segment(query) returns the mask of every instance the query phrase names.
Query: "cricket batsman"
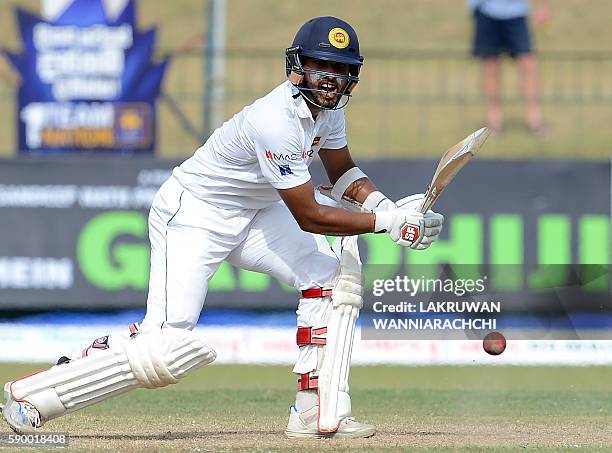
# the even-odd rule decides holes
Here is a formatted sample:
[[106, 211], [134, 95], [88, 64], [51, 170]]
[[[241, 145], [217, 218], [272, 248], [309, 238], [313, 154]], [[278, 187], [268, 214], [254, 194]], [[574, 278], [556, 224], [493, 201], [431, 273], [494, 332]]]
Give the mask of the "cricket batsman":
[[[372, 232], [386, 234], [400, 246], [423, 250], [436, 240], [442, 228], [443, 217], [435, 212], [418, 213], [422, 195], [412, 195], [395, 203], [385, 196], [353, 161], [347, 145], [344, 110], [356, 86], [363, 61], [356, 32], [347, 22], [334, 17], [317, 17], [303, 24], [285, 55], [287, 80], [221, 125], [195, 154], [175, 169], [154, 198], [149, 217], [151, 264], [146, 316], [140, 326], [133, 324], [125, 335], [101, 336], [76, 357], [64, 357], [52, 368], [6, 383], [2, 414], [14, 431], [34, 430], [50, 420], [135, 388], [158, 388], [177, 382], [194, 368], [213, 362], [217, 353], [192, 332], [202, 309], [210, 280], [224, 259], [240, 268], [265, 273], [301, 291], [297, 311], [297, 344], [300, 350], [293, 371], [298, 377], [298, 389], [285, 434], [290, 437], [368, 437], [375, 434], [375, 428], [352, 418], [348, 379], [355, 322], [362, 304], [362, 276], [355, 235]], [[332, 185], [332, 199], [323, 198], [311, 181], [309, 165], [318, 154]], [[341, 208], [342, 198], [361, 203], [362, 213]], [[330, 248], [324, 234], [340, 236]]]

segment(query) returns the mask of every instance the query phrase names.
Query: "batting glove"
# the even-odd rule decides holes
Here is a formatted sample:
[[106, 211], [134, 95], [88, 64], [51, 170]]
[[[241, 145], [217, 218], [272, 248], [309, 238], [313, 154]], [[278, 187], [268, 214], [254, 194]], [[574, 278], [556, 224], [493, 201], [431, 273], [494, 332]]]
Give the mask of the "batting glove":
[[390, 210], [376, 212], [375, 233], [387, 232], [393, 241], [399, 245], [419, 250], [427, 249], [438, 237], [441, 231], [444, 220], [443, 216], [430, 210], [426, 213], [422, 215], [419, 211], [424, 194], [417, 194], [404, 198], [396, 202], [397, 208]]

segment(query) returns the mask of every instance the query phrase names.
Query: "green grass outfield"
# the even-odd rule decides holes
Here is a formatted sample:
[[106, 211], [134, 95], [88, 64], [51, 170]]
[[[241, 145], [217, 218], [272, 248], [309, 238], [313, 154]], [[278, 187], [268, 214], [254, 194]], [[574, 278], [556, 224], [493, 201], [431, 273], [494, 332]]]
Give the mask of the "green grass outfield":
[[[294, 379], [288, 367], [266, 366], [210, 366], [199, 370], [179, 384], [158, 390], [139, 390], [49, 423], [44, 429], [70, 432], [70, 447], [64, 451], [301, 451], [404, 451], [411, 449], [426, 451], [566, 451], [571, 450], [612, 451], [612, 367], [354, 367], [351, 378], [354, 413], [358, 418], [377, 424], [379, 432], [374, 438], [359, 440], [290, 440], [283, 437], [289, 406], [294, 395]], [[37, 366], [2, 364], [0, 368], [0, 378], [4, 380], [41, 368]]]

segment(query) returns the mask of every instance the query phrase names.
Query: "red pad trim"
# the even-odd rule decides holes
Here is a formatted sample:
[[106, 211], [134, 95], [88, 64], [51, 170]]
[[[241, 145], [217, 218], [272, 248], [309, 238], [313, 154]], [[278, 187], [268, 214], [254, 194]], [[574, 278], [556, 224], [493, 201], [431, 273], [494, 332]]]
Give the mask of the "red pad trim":
[[20, 378], [16, 379], [10, 383], [9, 388], [9, 392], [11, 397], [14, 401], [19, 402], [26, 402], [28, 401], [17, 399], [15, 398], [13, 394], [12, 387], [14, 383], [27, 378], [43, 372], [48, 371], [51, 369], [49, 368], [50, 369], [45, 369], [34, 372]]
[[299, 391], [318, 388], [318, 376], [313, 376], [309, 373], [305, 373], [300, 375], [298, 379], [298, 389]]
[[[320, 410], [318, 411], [317, 422], [317, 428], [318, 432], [323, 433], [333, 433], [338, 431], [340, 425], [340, 421], [338, 421], [338, 423], [335, 429], [331, 430], [325, 430], [321, 429], [320, 424]], [[320, 398], [320, 391], [321, 390], [317, 389], [317, 397], [319, 409], [321, 407]]]
[[332, 295], [332, 290], [330, 289], [318, 288], [309, 288], [311, 289], [301, 290], [302, 298], [312, 298], [331, 297]]
[[298, 327], [297, 329], [296, 342], [298, 346], [305, 345], [326, 345], [326, 339], [327, 327], [314, 328], [310, 327]]

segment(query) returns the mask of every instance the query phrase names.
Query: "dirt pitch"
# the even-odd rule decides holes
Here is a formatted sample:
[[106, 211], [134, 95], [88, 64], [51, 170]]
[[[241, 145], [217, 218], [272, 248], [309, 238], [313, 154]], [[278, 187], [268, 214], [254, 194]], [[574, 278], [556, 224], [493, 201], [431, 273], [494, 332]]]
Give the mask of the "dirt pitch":
[[[376, 424], [379, 430], [375, 437], [355, 441], [331, 439], [307, 441], [286, 439], [282, 434], [293, 393], [294, 379], [286, 367], [228, 366], [211, 366], [200, 370], [178, 385], [155, 391], [140, 390], [51, 422], [44, 430], [70, 433], [69, 452], [150, 451], [192, 452], [197, 451], [403, 451], [411, 449], [423, 451], [566, 451], [571, 450], [612, 451], [612, 367], [557, 368], [551, 367], [355, 367], [352, 376], [353, 411], [357, 417]], [[38, 368], [34, 366], [0, 365], [0, 377], [3, 381]], [[28, 449], [27, 451], [49, 451], [49, 449]]]

